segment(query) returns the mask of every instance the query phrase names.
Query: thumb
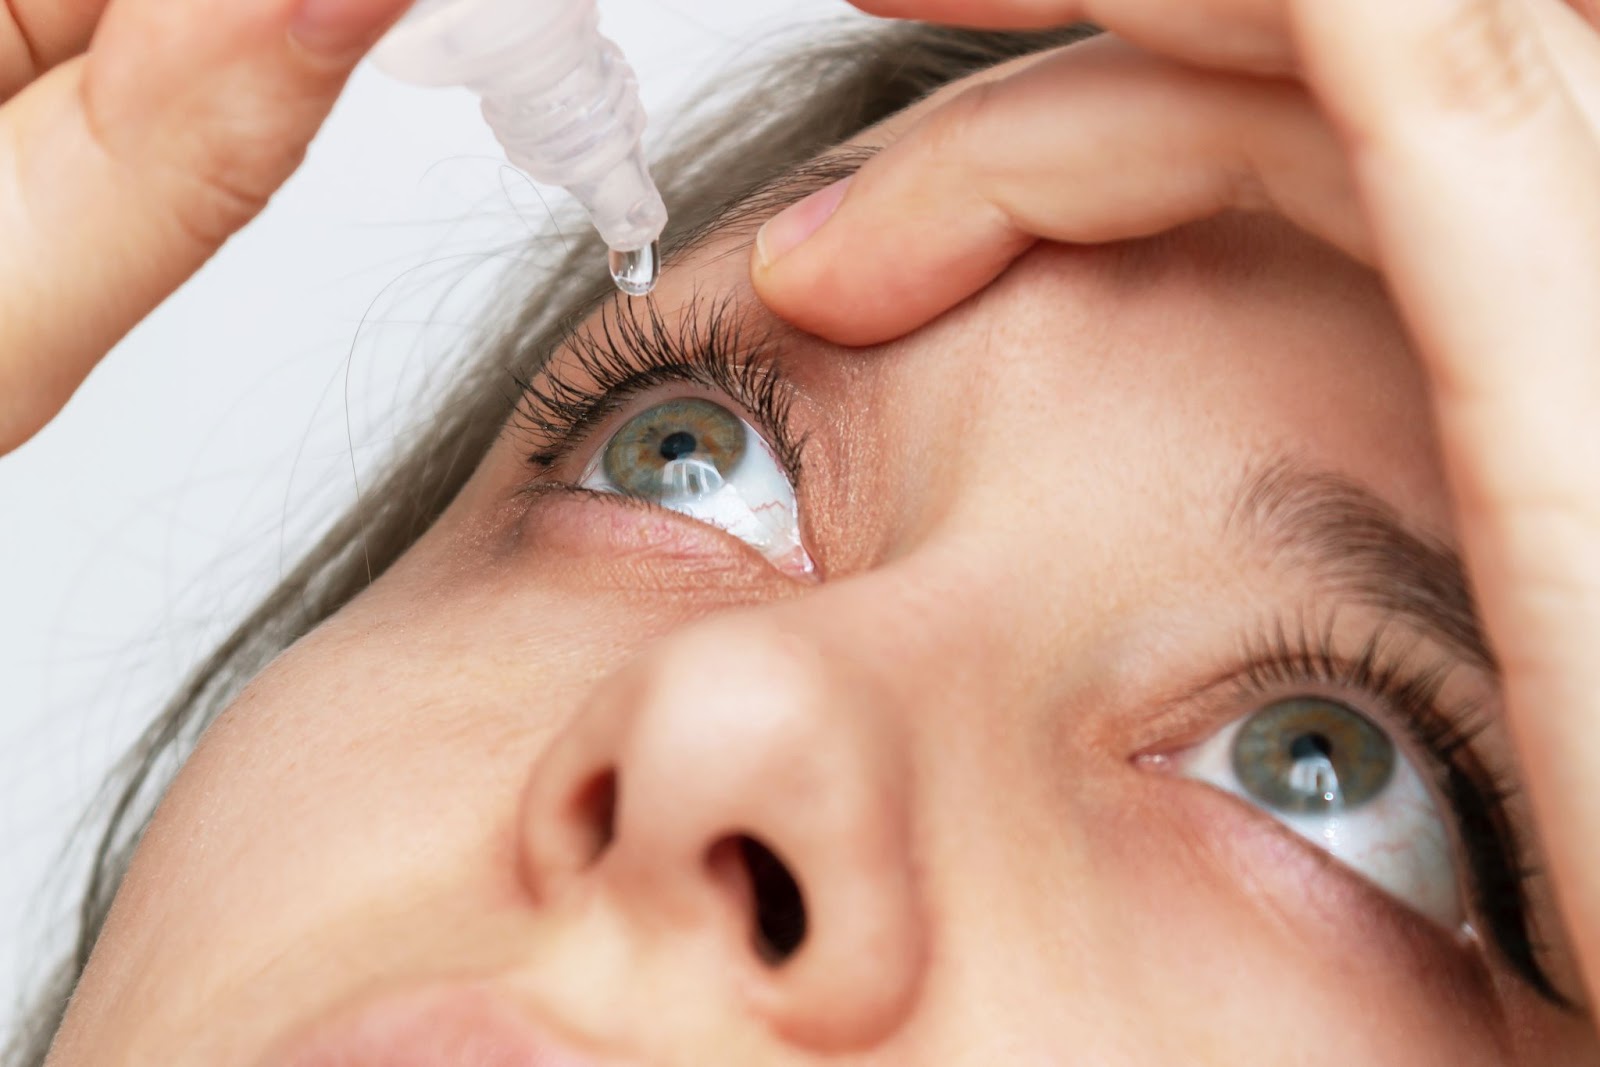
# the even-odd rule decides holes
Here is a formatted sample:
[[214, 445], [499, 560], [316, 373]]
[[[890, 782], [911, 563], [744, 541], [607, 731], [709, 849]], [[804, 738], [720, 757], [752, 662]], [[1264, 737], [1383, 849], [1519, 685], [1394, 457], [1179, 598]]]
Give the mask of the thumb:
[[938, 105], [864, 164], [851, 180], [815, 193], [767, 221], [752, 254], [752, 284], [769, 309], [802, 329], [844, 345], [873, 345], [907, 333], [981, 290], [1038, 240], [1089, 243], [1144, 237], [1230, 209], [1273, 210], [1362, 260], [1372, 253], [1342, 148], [1303, 90], [1290, 82], [1199, 70], [1137, 49], [1115, 38], [1102, 37], [1056, 51], [1006, 77], [975, 84]]
[[296, 168], [355, 64], [410, 0], [124, 0], [107, 11], [86, 54], [54, 68], [0, 108], [0, 299], [0, 455], [26, 440], [56, 413], [108, 349], [204, 263], [232, 234], [253, 218]]

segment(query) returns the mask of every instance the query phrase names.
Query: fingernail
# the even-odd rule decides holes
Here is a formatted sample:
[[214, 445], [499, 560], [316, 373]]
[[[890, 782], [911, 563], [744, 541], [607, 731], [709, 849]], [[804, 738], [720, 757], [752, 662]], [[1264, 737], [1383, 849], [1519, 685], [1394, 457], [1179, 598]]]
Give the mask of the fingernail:
[[398, 13], [410, 4], [402, 0], [301, 0], [289, 29], [297, 41], [312, 51], [337, 55], [372, 45]]
[[813, 234], [836, 211], [852, 179], [851, 175], [811, 194], [772, 217], [759, 230], [755, 241], [758, 261], [763, 269], [770, 266]]

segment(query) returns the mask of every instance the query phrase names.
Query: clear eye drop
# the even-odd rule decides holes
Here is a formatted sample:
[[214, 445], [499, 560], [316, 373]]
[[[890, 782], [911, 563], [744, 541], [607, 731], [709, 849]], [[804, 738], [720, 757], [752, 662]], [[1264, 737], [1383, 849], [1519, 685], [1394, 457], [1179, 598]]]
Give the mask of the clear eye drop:
[[399, 79], [426, 86], [463, 85], [480, 94], [484, 116], [513, 164], [539, 182], [565, 187], [581, 204], [610, 250], [610, 274], [620, 290], [634, 296], [650, 293], [659, 274], [658, 240], [667, 220], [665, 206], [648, 172], [641, 142], [645, 119], [635, 77], [616, 45], [599, 33], [596, 0], [420, 0], [372, 53], [376, 66]]

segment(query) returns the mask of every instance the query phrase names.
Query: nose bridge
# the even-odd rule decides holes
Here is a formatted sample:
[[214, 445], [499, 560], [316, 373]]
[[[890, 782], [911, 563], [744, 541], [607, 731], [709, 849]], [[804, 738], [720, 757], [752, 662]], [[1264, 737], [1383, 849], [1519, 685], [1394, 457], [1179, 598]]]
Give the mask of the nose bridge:
[[896, 1029], [914, 1003], [928, 939], [911, 857], [912, 780], [899, 715], [890, 713], [884, 688], [814, 631], [801, 629], [782, 610], [759, 609], [706, 619], [667, 637], [607, 683], [534, 769], [523, 810], [523, 862], [527, 883], [542, 902], [577, 886], [616, 909], [640, 938], [676, 945], [681, 939], [714, 940], [735, 977], [727, 992], [768, 1022], [783, 1041], [832, 1051], [870, 1046]]

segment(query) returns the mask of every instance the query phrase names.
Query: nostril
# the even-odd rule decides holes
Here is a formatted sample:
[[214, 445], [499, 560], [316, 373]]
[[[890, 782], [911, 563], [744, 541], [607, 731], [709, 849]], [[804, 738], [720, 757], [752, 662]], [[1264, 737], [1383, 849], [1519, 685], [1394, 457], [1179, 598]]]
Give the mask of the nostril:
[[801, 890], [788, 868], [775, 853], [753, 837], [742, 835], [729, 842], [737, 846], [737, 854], [744, 867], [752, 897], [754, 914], [752, 937], [753, 946], [763, 961], [772, 966], [781, 965], [798, 951], [807, 934], [807, 915]]
[[577, 791], [572, 803], [573, 822], [580, 834], [581, 866], [587, 867], [594, 863], [610, 846], [614, 838], [618, 783], [615, 771], [608, 769], [593, 778]]

